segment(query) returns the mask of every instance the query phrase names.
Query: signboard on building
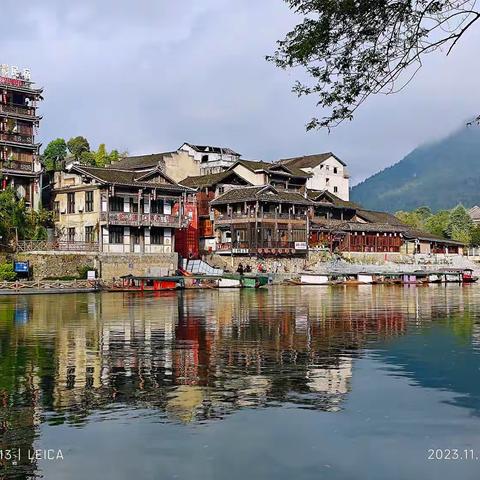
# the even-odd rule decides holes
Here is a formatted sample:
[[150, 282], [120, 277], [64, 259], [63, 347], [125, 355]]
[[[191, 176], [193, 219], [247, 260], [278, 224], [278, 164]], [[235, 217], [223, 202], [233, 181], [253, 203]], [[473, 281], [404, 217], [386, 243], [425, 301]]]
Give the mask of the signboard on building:
[[306, 250], [307, 248], [307, 243], [305, 242], [295, 242], [294, 246], [295, 250]]

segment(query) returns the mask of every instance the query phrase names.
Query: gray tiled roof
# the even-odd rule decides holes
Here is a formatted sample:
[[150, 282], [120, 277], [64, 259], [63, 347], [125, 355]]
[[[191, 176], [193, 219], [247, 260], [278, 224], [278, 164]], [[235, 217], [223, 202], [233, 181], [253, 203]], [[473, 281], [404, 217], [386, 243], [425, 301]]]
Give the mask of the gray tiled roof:
[[[186, 187], [166, 181], [167, 183], [144, 180], [138, 180], [139, 177], [143, 177], [145, 173], [140, 174], [139, 172], [128, 170], [108, 168], [92, 167], [80, 165], [73, 167], [73, 170], [93, 177], [104, 183], [115, 185], [131, 186], [136, 187], [145, 187], [156, 188], [180, 192], [187, 191]], [[152, 173], [156, 171], [153, 169]]]
[[150, 168], [154, 168], [157, 166], [162, 164], [164, 156], [170, 155], [175, 152], [164, 152], [162, 153], [136, 156], [132, 156], [121, 159], [107, 167], [107, 168], [131, 170], [137, 170]]
[[331, 152], [326, 152], [317, 154], [300, 156], [296, 157], [288, 158], [279, 160], [277, 163], [289, 165], [294, 166], [298, 168], [313, 168], [317, 166], [325, 161], [332, 156], [336, 158], [342, 165], [346, 166], [346, 164]]
[[305, 198], [299, 193], [284, 191], [278, 191], [269, 186], [257, 186], [253, 187], [247, 187], [231, 189], [210, 203], [216, 205], [248, 201], [258, 201], [278, 203], [287, 203], [307, 205], [312, 205], [311, 201]]

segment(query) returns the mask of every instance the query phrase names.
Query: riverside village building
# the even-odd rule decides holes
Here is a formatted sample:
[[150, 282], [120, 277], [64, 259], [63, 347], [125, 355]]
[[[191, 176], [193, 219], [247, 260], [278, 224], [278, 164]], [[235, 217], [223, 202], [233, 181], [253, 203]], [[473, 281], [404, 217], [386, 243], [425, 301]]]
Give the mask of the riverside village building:
[[[50, 205], [43, 205], [55, 212], [55, 229], [48, 242], [20, 242], [16, 247], [23, 251], [46, 250], [88, 252], [112, 255], [178, 255], [185, 258], [200, 258], [206, 255], [276, 257], [308, 257], [309, 252], [324, 251], [354, 254], [462, 254], [463, 244], [411, 229], [391, 214], [366, 210], [349, 200], [350, 183], [346, 162], [331, 152], [280, 159], [273, 162], [245, 159], [233, 148], [185, 142], [174, 151], [126, 157], [104, 168], [91, 167], [71, 161], [48, 182], [43, 173], [35, 138], [41, 117], [36, 110], [44, 89], [34, 87], [29, 70], [0, 65], [0, 189], [12, 188], [34, 211], [41, 207], [42, 190], [50, 189]], [[472, 218], [478, 218], [478, 208], [471, 211]]]
[[12, 188], [19, 198], [23, 198], [28, 206], [35, 209], [40, 208], [41, 188], [41, 165], [39, 159], [39, 152], [40, 144], [35, 142], [35, 135], [41, 119], [37, 112], [38, 103], [42, 100], [42, 88], [35, 88], [29, 69], [20, 70], [18, 67], [1, 64], [0, 69], [0, 172], [1, 189]]

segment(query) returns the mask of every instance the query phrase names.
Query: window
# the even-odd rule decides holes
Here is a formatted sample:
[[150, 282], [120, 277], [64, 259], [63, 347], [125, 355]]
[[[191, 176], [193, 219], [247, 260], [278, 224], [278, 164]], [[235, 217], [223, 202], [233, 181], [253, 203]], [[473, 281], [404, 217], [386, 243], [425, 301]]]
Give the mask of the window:
[[93, 212], [94, 208], [93, 191], [86, 191], [85, 194], [85, 211], [88, 212]]
[[207, 155], [203, 155], [201, 161], [203, 163], [205, 163], [209, 161], [209, 156]]
[[339, 187], [335, 186], [333, 188], [334, 193], [338, 193], [338, 188]]
[[75, 193], [73, 192], [67, 194], [67, 213], [71, 214], [75, 213]]
[[163, 214], [164, 210], [164, 204], [163, 200], [152, 200], [151, 203], [151, 213], [158, 214]]
[[338, 169], [339, 168], [335, 167], [333, 169], [334, 174], [337, 174], [338, 173]]
[[306, 230], [292, 230], [292, 241], [297, 242], [304, 242], [306, 239]]
[[164, 232], [163, 228], [159, 228], [153, 227], [151, 229], [150, 237], [152, 246], [153, 245], [163, 245], [164, 243]]
[[109, 243], [112, 244], [123, 244], [124, 238], [124, 227], [120, 226], [110, 226], [109, 229]]
[[109, 200], [109, 207], [110, 211], [115, 212], [123, 212], [124, 210], [124, 201], [122, 197], [111, 197]]
[[326, 184], [329, 185], [330, 179], [328, 178], [326, 178]]
[[75, 228], [73, 227], [69, 228], [68, 229], [68, 242], [74, 242], [75, 240]]
[[95, 238], [94, 237], [94, 227], [92, 226], [86, 226], [85, 229], [85, 242], [90, 243], [94, 242]]

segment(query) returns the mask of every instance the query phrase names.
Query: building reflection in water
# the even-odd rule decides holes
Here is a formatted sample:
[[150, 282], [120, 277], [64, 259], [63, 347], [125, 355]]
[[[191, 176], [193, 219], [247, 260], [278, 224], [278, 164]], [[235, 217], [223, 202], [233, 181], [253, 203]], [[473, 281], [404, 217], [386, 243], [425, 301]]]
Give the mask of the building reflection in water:
[[[451, 316], [476, 313], [478, 298], [474, 289], [436, 287], [408, 288], [363, 286], [330, 288], [289, 287], [260, 291], [237, 290], [225, 291], [214, 290], [161, 293], [146, 296], [125, 294], [90, 294], [1, 298], [0, 304], [0, 384], [2, 443], [28, 450], [34, 446], [36, 427], [42, 422], [82, 425], [92, 412], [101, 410], [146, 409], [164, 420], [185, 423], [219, 419], [239, 409], [288, 404], [298, 407], [333, 412], [339, 411], [350, 391], [355, 361], [363, 352], [402, 338], [411, 329], [421, 328], [433, 321]], [[478, 349], [480, 334], [477, 326], [471, 323], [472, 348]]]

